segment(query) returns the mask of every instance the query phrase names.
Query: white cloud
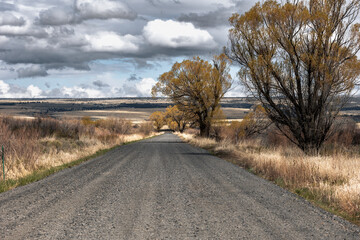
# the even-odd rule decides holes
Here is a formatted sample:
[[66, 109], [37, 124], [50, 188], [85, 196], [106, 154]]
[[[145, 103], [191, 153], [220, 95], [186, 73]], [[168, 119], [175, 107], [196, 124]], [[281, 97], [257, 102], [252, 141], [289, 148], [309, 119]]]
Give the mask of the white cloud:
[[135, 86], [139, 94], [138, 96], [147, 97], [151, 96], [151, 91], [152, 87], [156, 84], [156, 81], [152, 78], [143, 78], [140, 82], [136, 83]]
[[64, 97], [68, 97], [75, 98], [73, 97], [80, 98], [96, 98], [105, 97], [105, 94], [99, 90], [95, 89], [82, 87], [78, 86], [73, 86], [75, 87], [64, 87], [60, 89], [60, 91]]
[[39, 76], [44, 77], [48, 75], [48, 74], [44, 66], [38, 65], [31, 65], [31, 66], [23, 68], [19, 68], [17, 71], [19, 79], [20, 78], [37, 77]]
[[139, 48], [137, 44], [140, 40], [136, 37], [128, 34], [124, 36], [119, 35], [114, 32], [99, 32], [93, 35], [86, 35], [85, 38], [88, 41], [89, 45], [85, 47], [86, 52], [87, 51], [110, 52], [128, 52], [126, 53], [136, 52]]
[[9, 84], [5, 83], [4, 81], [0, 80], [0, 90], [2, 95], [8, 93], [8, 92], [10, 89], [10, 88]]
[[0, 35], [4, 35], [9, 37], [14, 36], [29, 36], [37, 38], [44, 38], [48, 36], [47, 32], [44, 29], [36, 27], [30, 24], [26, 24], [22, 26], [20, 26], [0, 25]]
[[147, 23], [143, 30], [144, 37], [153, 45], [159, 45], [159, 46], [175, 48], [182, 47], [193, 47], [210, 48], [214, 47], [215, 43], [212, 36], [205, 30], [198, 29], [194, 27], [192, 23], [181, 22], [170, 20], [165, 21], [157, 19]]
[[[150, 88], [146, 93], [138, 91], [139, 84], [143, 77], [151, 77], [155, 79], [161, 72], [168, 71], [173, 63], [197, 54], [204, 58], [209, 54], [219, 53], [227, 40], [228, 18], [232, 12], [242, 12], [244, 7], [237, 2], [248, 2], [248, 7], [254, 3], [249, 0], [201, 0], [197, 1], [189, 0], [133, 0], [129, 1], [117, 0], [2, 0], [14, 4], [0, 3], [0, 17], [4, 13], [11, 13], [14, 17], [6, 17], [8, 25], [0, 25], [0, 78], [10, 85], [9, 93], [25, 96], [29, 85], [34, 84], [43, 89], [43, 95], [47, 96], [53, 90], [53, 96], [61, 96], [63, 85], [73, 89], [75, 85], [102, 91], [103, 96], [139, 96], [143, 94], [150, 95]], [[113, 73], [114, 79], [107, 81], [97, 76], [107, 72]], [[111, 86], [102, 89], [92, 83], [99, 79]], [[77, 97], [76, 93], [87, 94], [85, 90], [77, 89], [67, 90], [73, 92], [73, 96]], [[23, 76], [34, 76], [34, 79], [28, 79], [14, 80], [19, 77], [19, 73]], [[138, 75], [133, 81], [126, 81], [134, 72]], [[215, 15], [221, 15], [213, 21], [208, 22], [206, 17], [210, 18]], [[44, 82], [56, 82], [49, 88], [45, 87]], [[24, 24], [20, 26], [21, 20], [17, 24], [15, 18], [25, 20]], [[182, 14], [190, 17], [179, 20]], [[42, 68], [31, 68], [32, 65], [42, 66]], [[199, 24], [200, 19], [205, 24]], [[41, 79], [36, 76], [46, 76]]]
[[35, 98], [42, 97], [42, 95], [43, 91], [38, 87], [33, 85], [31, 85], [27, 87], [27, 92], [30, 96], [31, 98]]
[[38, 87], [33, 85], [30, 85], [26, 88], [8, 84], [1, 80], [0, 81], [0, 98], [39, 98], [43, 97], [44, 92]]

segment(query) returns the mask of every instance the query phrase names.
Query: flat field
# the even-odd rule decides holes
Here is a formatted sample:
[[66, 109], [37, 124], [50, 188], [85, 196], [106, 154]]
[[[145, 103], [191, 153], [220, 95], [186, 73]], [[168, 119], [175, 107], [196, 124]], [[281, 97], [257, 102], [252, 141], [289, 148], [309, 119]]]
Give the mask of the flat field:
[[[5, 116], [12, 116], [22, 118], [33, 118], [37, 116], [47, 116], [59, 119], [68, 118], [81, 118], [85, 116], [89, 116], [94, 119], [109, 118], [122, 118], [130, 120], [135, 123], [148, 120], [151, 113], [155, 111], [164, 111], [168, 106], [172, 104], [170, 100], [165, 98], [113, 98], [111, 99], [0, 99], [0, 115]], [[257, 102], [248, 98], [224, 98], [221, 103], [225, 114], [228, 119], [242, 119], [244, 115], [248, 112], [251, 106]]]
[[[157, 111], [164, 111], [167, 106], [172, 105], [171, 100], [164, 98], [109, 98], [105, 99], [0, 99], [0, 116], [12, 116], [22, 118], [33, 118], [37, 116], [47, 116], [59, 119], [68, 118], [74, 118], [78, 119], [89, 115], [92, 119], [113, 118], [121, 118], [130, 120], [134, 123], [139, 123], [147, 120], [152, 112]], [[253, 98], [224, 98], [221, 102], [223, 110], [227, 119], [232, 120], [241, 120], [253, 105], [257, 103]], [[360, 97], [352, 98], [340, 114], [351, 118], [360, 124]]]

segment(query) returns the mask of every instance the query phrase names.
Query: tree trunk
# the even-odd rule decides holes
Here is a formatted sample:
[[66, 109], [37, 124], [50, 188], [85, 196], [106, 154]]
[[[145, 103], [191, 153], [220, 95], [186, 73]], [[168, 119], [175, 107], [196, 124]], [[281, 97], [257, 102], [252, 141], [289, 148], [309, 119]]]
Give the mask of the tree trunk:
[[178, 128], [179, 126], [179, 128], [180, 133], [183, 133], [186, 127], [186, 123], [181, 124], [183, 125], [179, 124]]
[[200, 127], [200, 136], [203, 137], [209, 137], [210, 135], [210, 130], [211, 124], [208, 122], [201, 122], [199, 123]]
[[300, 148], [301, 148], [306, 155], [311, 155], [309, 156], [317, 155], [319, 152], [319, 146], [318, 148], [315, 144], [309, 143], [303, 143]]

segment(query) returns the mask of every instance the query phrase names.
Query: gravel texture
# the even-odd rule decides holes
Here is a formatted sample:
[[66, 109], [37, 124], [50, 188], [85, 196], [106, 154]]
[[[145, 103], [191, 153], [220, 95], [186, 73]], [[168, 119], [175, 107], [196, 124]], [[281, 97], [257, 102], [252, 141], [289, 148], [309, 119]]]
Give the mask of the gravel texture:
[[38, 182], [0, 194], [0, 239], [356, 239], [360, 239], [360, 228], [338, 217], [324, 211], [271, 183], [251, 174], [236, 166], [211, 155], [207, 151], [193, 147], [181, 141], [177, 136], [167, 133], [158, 137], [119, 147], [104, 155], [72, 168], [60, 172]]

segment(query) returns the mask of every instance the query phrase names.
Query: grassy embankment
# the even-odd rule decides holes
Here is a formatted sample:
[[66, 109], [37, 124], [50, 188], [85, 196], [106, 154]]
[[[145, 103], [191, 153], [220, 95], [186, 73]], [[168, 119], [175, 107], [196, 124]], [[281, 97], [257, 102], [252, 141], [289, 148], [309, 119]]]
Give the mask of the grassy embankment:
[[5, 147], [5, 171], [6, 181], [3, 181], [2, 169], [1, 168], [0, 193], [15, 187], [39, 180], [53, 173], [78, 164], [87, 160], [103, 154], [112, 149], [125, 143], [143, 139], [154, 135], [151, 123], [146, 123], [134, 126], [131, 122], [121, 119], [108, 119], [93, 121], [89, 118], [84, 118], [81, 120], [59, 120], [48, 118], [39, 118], [31, 120], [27, 119], [17, 119], [9, 117], [0, 118], [0, 143]]
[[295, 147], [286, 144], [282, 146], [267, 146], [259, 139], [245, 140], [235, 144], [230, 140], [225, 138], [219, 141], [212, 139], [199, 137], [194, 134], [188, 134], [179, 134], [184, 140], [198, 147], [206, 149], [215, 155], [244, 168], [251, 172], [275, 183], [280, 186], [289, 190], [301, 196], [326, 210], [343, 217], [348, 220], [360, 225], [360, 157], [358, 147], [350, 149], [332, 145], [331, 153], [317, 156], [307, 156]]

